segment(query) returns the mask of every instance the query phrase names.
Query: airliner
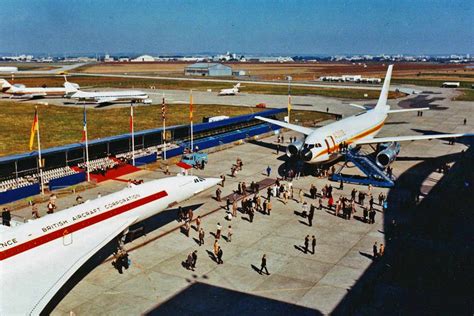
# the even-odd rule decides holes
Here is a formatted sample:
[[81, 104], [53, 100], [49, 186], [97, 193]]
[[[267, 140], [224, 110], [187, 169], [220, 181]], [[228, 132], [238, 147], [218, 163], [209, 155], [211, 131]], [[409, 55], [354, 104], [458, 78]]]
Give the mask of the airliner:
[[224, 89], [220, 90], [219, 94], [217, 95], [222, 96], [229, 96], [238, 94], [240, 92], [240, 88], [241, 84], [239, 83], [238, 83], [232, 88], [228, 89]]
[[28, 314], [39, 315], [55, 295], [79, 268], [104, 246], [116, 238], [120, 238], [126, 234], [130, 226], [154, 215], [220, 183], [220, 178], [202, 178], [194, 176], [176, 176], [152, 181], [142, 184], [132, 186], [111, 194], [70, 208], [17, 226], [9, 227], [0, 225], [0, 278], [1, 282], [0, 299], [0, 315], [24, 315]]
[[[400, 150], [400, 146], [398, 142], [447, 138], [454, 138], [466, 136], [474, 136], [474, 133], [443, 134], [429, 135], [400, 136], [376, 138], [375, 137], [382, 128], [389, 114], [414, 111], [428, 110], [430, 108], [424, 108], [391, 110], [387, 102], [393, 65], [389, 65], [380, 96], [376, 105], [373, 109], [367, 110], [357, 114], [319, 128], [310, 128], [275, 120], [257, 116], [257, 119], [304, 134], [305, 138], [303, 142], [299, 141], [294, 142], [287, 147], [287, 155], [290, 157], [300, 158], [304, 161], [311, 164], [319, 164], [328, 162], [335, 159], [340, 156], [340, 149], [345, 146], [349, 148], [353, 148], [357, 146], [369, 144], [380, 144], [384, 149], [377, 154], [376, 161], [379, 166], [384, 168], [394, 161]], [[354, 105], [363, 108], [364, 106]]]
[[66, 82], [65, 85], [67, 91], [67, 97], [79, 100], [80, 101], [91, 101], [98, 104], [106, 104], [120, 102], [128, 102], [150, 104], [153, 102], [146, 93], [141, 91], [135, 90], [121, 90], [113, 91], [91, 92], [82, 91], [80, 90], [72, 84]]
[[[2, 92], [11, 96], [11, 98], [24, 98], [29, 99], [49, 97], [53, 96], [60, 97], [64, 97], [66, 94], [66, 87], [27, 87], [22, 84], [10, 84], [6, 79], [0, 79], [1, 89]], [[68, 83], [70, 87], [74, 87], [76, 90], [80, 87], [74, 83]]]

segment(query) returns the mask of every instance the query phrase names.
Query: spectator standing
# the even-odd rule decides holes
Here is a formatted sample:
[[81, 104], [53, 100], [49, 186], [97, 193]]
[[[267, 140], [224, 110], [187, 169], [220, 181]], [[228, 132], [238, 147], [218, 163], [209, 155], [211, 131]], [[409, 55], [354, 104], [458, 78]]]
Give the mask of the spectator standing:
[[204, 228], [200, 228], [199, 233], [199, 246], [200, 246], [204, 244], [205, 233], [203, 229]]
[[55, 209], [56, 209], [56, 206], [51, 202], [53, 201], [49, 201], [47, 205], [47, 214], [53, 214]]
[[197, 259], [198, 258], [197, 255], [197, 250], [194, 250], [192, 254], [192, 268], [193, 272], [196, 267]]
[[312, 223], [314, 216], [315, 208], [314, 204], [311, 204], [310, 207], [308, 215], [308, 224], [311, 228], [312, 225]]
[[231, 242], [233, 233], [231, 225], [228, 226], [227, 241], [230, 242]]
[[225, 179], [226, 181], [225, 176], [226, 175], [222, 175], [220, 176], [221, 180], [221, 186], [224, 187], [225, 183]]
[[266, 170], [267, 176], [268, 177], [269, 177], [271, 173], [271, 169], [272, 170], [270, 166], [267, 166]]
[[5, 207], [2, 212], [2, 224], [5, 226], [10, 226], [11, 218], [11, 213], [9, 209]]
[[32, 215], [33, 219], [35, 219], [40, 218], [39, 211], [38, 213], [38, 208], [37, 204], [33, 202], [32, 205]]
[[219, 245], [217, 255], [217, 263], [219, 264], [223, 264], [223, 259], [222, 261], [223, 253], [222, 249]]
[[312, 239], [312, 252], [313, 256], [315, 254], [316, 240], [315, 236], [313, 234]]
[[377, 242], [375, 242], [373, 246], [373, 259], [377, 259], [378, 255]]
[[222, 192], [219, 187], [218, 189], [217, 187], [216, 192], [216, 200], [219, 202], [221, 202], [221, 192]]
[[308, 234], [305, 238], [304, 243], [304, 249], [305, 253], [308, 253], [309, 249], [309, 236]]
[[216, 236], [215, 235], [216, 239], [216, 240], [220, 239], [221, 235], [222, 227], [218, 221], [217, 225]]
[[380, 244], [378, 256], [381, 257], [383, 256], [384, 252], [384, 245], [382, 244]]
[[264, 268], [265, 270], [267, 275], [271, 275], [270, 274], [267, 268], [267, 263], [266, 254], [264, 254], [261, 260], [261, 267], [259, 273], [260, 274], [262, 274], [263, 270]]
[[196, 219], [196, 229], [199, 233], [201, 226], [201, 218], [198, 214], [198, 217]]

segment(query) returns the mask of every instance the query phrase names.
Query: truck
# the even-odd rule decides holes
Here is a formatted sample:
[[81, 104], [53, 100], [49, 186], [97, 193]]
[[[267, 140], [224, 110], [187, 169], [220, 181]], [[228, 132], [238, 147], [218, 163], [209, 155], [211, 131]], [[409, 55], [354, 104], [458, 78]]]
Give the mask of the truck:
[[208, 161], [208, 154], [206, 153], [199, 152], [195, 152], [193, 153], [188, 153], [184, 154], [181, 158], [181, 162], [185, 163], [192, 166], [196, 168], [202, 166], [202, 162], [207, 163]]

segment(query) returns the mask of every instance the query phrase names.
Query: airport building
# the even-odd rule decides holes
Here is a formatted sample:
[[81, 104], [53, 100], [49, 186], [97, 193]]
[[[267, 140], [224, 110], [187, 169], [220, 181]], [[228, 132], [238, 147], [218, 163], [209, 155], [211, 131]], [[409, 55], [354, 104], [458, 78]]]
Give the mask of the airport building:
[[148, 55], [141, 55], [143, 56], [139, 56], [131, 60], [131, 62], [154, 62], [155, 60], [156, 59], [152, 56]]
[[232, 76], [232, 68], [228, 66], [218, 63], [196, 63], [185, 67], [185, 75], [188, 76]]

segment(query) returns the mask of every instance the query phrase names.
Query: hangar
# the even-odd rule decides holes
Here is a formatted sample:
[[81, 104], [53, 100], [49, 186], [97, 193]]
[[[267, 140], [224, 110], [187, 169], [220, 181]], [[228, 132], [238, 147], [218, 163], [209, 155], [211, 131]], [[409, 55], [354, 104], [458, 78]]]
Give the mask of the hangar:
[[188, 76], [232, 76], [232, 68], [228, 66], [218, 63], [196, 63], [185, 67], [185, 75]]

